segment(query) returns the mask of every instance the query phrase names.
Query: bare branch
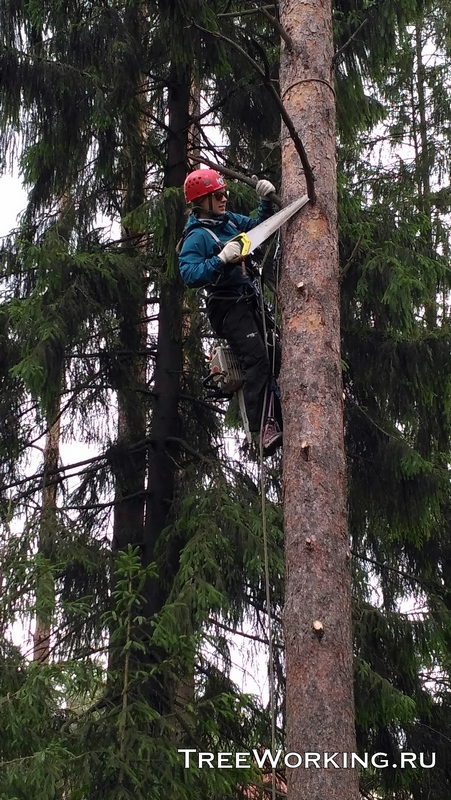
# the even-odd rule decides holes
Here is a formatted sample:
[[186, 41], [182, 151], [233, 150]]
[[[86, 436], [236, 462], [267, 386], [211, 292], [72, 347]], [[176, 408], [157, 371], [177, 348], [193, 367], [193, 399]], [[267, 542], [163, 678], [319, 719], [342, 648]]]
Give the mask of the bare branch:
[[425, 581], [401, 569], [389, 565], [383, 562], [377, 560], [351, 549], [351, 553], [354, 557], [364, 561], [380, 568], [397, 574], [404, 578], [413, 582], [426, 589], [434, 586], [443, 589], [442, 585], [435, 581]]
[[259, 7], [258, 9], [273, 26], [282, 39], [284, 40], [289, 50], [292, 51], [294, 48], [293, 42], [287, 31], [285, 29], [281, 24], [278, 19], [270, 14], [267, 7]]
[[[243, 173], [214, 163], [204, 157], [194, 158], [192, 159], [215, 169], [222, 174], [234, 180], [237, 180], [245, 184], [254, 189], [255, 189], [257, 181], [247, 176]], [[280, 206], [282, 205], [282, 201], [279, 195], [273, 193], [270, 197], [276, 204]]]
[[[267, 646], [268, 644], [268, 640], [255, 635], [250, 634], [238, 629], [230, 627], [218, 621], [213, 618], [209, 618], [208, 622], [213, 625], [233, 634], [258, 642]], [[276, 644], [272, 645], [278, 648], [283, 649], [283, 645], [275, 643]]]
[[255, 7], [251, 9], [234, 12], [230, 12], [218, 14], [218, 18], [226, 18], [241, 17], [246, 16], [253, 15], [261, 11], [266, 10], [267, 11], [274, 8], [274, 4], [264, 6], [260, 7]]
[[352, 41], [353, 41], [368, 22], [369, 18], [367, 17], [358, 27], [354, 33], [350, 37], [344, 45], [337, 50], [332, 59], [332, 65], [335, 65], [344, 51], [346, 50]]
[[278, 93], [272, 83], [268, 78], [265, 71], [257, 63], [238, 43], [227, 37], [217, 32], [206, 29], [192, 21], [192, 26], [204, 33], [219, 39], [228, 44], [240, 53], [252, 66], [259, 75], [270, 93], [279, 110], [283, 121], [287, 128], [296, 150], [300, 158], [304, 170], [307, 187], [307, 192], [310, 202], [316, 203], [316, 194], [314, 186], [315, 179], [314, 174], [302, 142], [295, 128], [293, 121], [286, 110]]
[[200, 398], [184, 394], [180, 394], [180, 399], [186, 401], [191, 402], [197, 405], [200, 405], [219, 414], [226, 415], [227, 411], [218, 407], [213, 404], [206, 401]]

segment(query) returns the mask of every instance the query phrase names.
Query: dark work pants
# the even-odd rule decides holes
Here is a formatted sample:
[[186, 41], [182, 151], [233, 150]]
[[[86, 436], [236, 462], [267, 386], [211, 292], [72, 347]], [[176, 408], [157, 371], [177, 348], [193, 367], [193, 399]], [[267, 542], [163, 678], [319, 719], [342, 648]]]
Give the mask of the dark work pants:
[[[243, 392], [250, 431], [257, 433], [260, 429], [265, 393], [272, 371], [272, 347], [274, 339], [276, 348], [275, 359], [275, 378], [280, 371], [280, 346], [272, 331], [269, 331], [268, 338], [270, 342], [269, 357], [266, 349], [263, 326], [255, 295], [240, 295], [224, 298], [211, 295], [208, 300], [207, 307], [208, 314], [212, 327], [216, 334], [227, 341], [238, 360], [244, 377]], [[274, 415], [281, 425], [280, 401], [276, 397]]]

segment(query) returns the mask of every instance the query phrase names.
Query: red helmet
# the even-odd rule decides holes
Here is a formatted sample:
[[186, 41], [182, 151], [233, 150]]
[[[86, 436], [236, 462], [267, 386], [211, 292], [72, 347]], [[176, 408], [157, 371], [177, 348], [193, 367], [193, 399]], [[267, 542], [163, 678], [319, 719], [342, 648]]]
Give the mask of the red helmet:
[[210, 169], [197, 169], [190, 173], [186, 178], [184, 185], [185, 198], [187, 203], [221, 190], [225, 189], [227, 184], [224, 179], [216, 170]]

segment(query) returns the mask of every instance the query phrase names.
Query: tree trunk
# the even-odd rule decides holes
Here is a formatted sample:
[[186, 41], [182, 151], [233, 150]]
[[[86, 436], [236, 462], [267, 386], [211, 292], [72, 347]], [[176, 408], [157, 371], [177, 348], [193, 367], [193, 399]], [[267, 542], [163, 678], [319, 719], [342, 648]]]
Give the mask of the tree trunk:
[[[123, 287], [120, 329], [120, 344], [128, 354], [120, 359], [120, 383], [117, 394], [118, 410], [117, 439], [117, 455], [113, 464], [115, 476], [115, 501], [113, 535], [113, 550], [120, 550], [142, 542], [144, 521], [144, 500], [146, 453], [145, 449], [146, 425], [146, 409], [142, 391], [146, 386], [146, 359], [143, 355], [147, 345], [147, 312], [146, 275], [140, 272], [135, 276], [141, 283], [140, 293]], [[135, 75], [135, 103], [127, 121], [124, 149], [127, 162], [122, 209], [123, 218], [142, 206], [146, 198], [146, 137], [147, 133], [146, 96], [143, 90], [147, 78], [138, 71]], [[130, 35], [138, 46], [143, 30], [143, 11], [139, 5], [129, 13]], [[127, 241], [127, 231], [122, 228], [123, 249], [135, 253], [135, 240]]]
[[[182, 334], [183, 302], [184, 289], [179, 273], [176, 269], [173, 274], [164, 275], [161, 284], [158, 325], [158, 335], [151, 437], [151, 443], [148, 456], [148, 497], [146, 507], [146, 522], [144, 560], [147, 565], [154, 560], [156, 544], [161, 533], [168, 523], [174, 492], [177, 463], [170, 451], [167, 441], [169, 437], [177, 437], [180, 431], [179, 408], [181, 377], [183, 362]], [[165, 188], [182, 186], [186, 174], [190, 97], [190, 76], [173, 67], [168, 89], [168, 155], [164, 181]], [[157, 613], [164, 603], [165, 593], [160, 584], [151, 580], [146, 589], [147, 615]], [[177, 235], [181, 235], [185, 218], [181, 210]]]
[[36, 615], [35, 630], [33, 636], [33, 660], [48, 663], [50, 658], [51, 623], [54, 612], [54, 599], [55, 591], [53, 575], [50, 568], [50, 564], [54, 557], [57, 517], [57, 482], [55, 478], [55, 471], [58, 466], [60, 442], [60, 399], [59, 397], [47, 415], [48, 429], [44, 451], [44, 470], [38, 549], [39, 554], [49, 564], [37, 581], [36, 590]]
[[[126, 296], [127, 313], [120, 325], [120, 339], [122, 347], [130, 354], [122, 357], [121, 367], [124, 382], [117, 392], [118, 415], [117, 428], [117, 452], [114, 458], [113, 468], [115, 476], [115, 499], [113, 533], [113, 550], [123, 550], [130, 544], [134, 545], [142, 543], [144, 519], [144, 488], [146, 456], [145, 451], [146, 419], [143, 395], [140, 390], [146, 388], [146, 362], [143, 354], [147, 344], [147, 324], [143, 320], [146, 315], [146, 297], [143, 279], [143, 293], [141, 297]], [[141, 184], [141, 195], [144, 196], [144, 184]]]
[[201, 138], [199, 124], [196, 120], [201, 115], [201, 91], [199, 83], [193, 79], [191, 89], [190, 107], [189, 111], [191, 119], [195, 121], [191, 123], [189, 130], [188, 159], [190, 164], [193, 169], [198, 168], [201, 151]]
[[[434, 253], [432, 209], [431, 200], [431, 172], [433, 165], [431, 157], [431, 148], [433, 144], [429, 142], [428, 127], [428, 117], [426, 83], [426, 70], [423, 57], [423, 40], [420, 22], [416, 20], [415, 28], [416, 73], [417, 110], [414, 105], [412, 110], [414, 115], [418, 113], [419, 119], [418, 131], [421, 145], [420, 153], [416, 152], [416, 165], [418, 177], [419, 210], [427, 217], [428, 225], [426, 239], [430, 251], [428, 255], [432, 258]], [[438, 287], [434, 285], [431, 289], [431, 296], [425, 307], [425, 316], [428, 327], [435, 328], [437, 324], [437, 297]]]
[[[336, 768], [344, 764], [343, 753], [355, 752], [352, 646], [350, 557], [346, 519], [346, 495], [340, 347], [336, 177], [335, 103], [332, 66], [333, 48], [330, 2], [280, 0], [280, 20], [294, 42], [292, 52], [283, 44], [281, 67], [281, 94], [285, 105], [303, 141], [316, 176], [317, 205], [309, 206], [289, 224], [283, 238], [283, 262], [280, 288], [283, 331], [283, 360], [281, 382], [284, 419], [284, 514], [286, 545], [286, 596], [284, 617], [287, 667], [287, 751], [303, 755], [302, 767], [287, 770], [289, 800], [358, 800], [358, 770]], [[285, 128], [282, 132], [282, 168], [284, 205], [305, 192], [299, 160]], [[304, 753], [320, 754], [316, 766], [305, 764]], [[336, 754], [332, 762], [325, 759]]]

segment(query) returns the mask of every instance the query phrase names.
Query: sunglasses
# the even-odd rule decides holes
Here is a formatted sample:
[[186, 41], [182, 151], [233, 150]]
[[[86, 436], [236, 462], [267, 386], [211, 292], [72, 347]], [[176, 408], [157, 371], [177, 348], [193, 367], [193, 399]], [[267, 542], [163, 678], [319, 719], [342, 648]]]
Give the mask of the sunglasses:
[[228, 192], [226, 191], [217, 191], [219, 192], [215, 192], [214, 195], [215, 199], [220, 200], [229, 198], [228, 197]]

